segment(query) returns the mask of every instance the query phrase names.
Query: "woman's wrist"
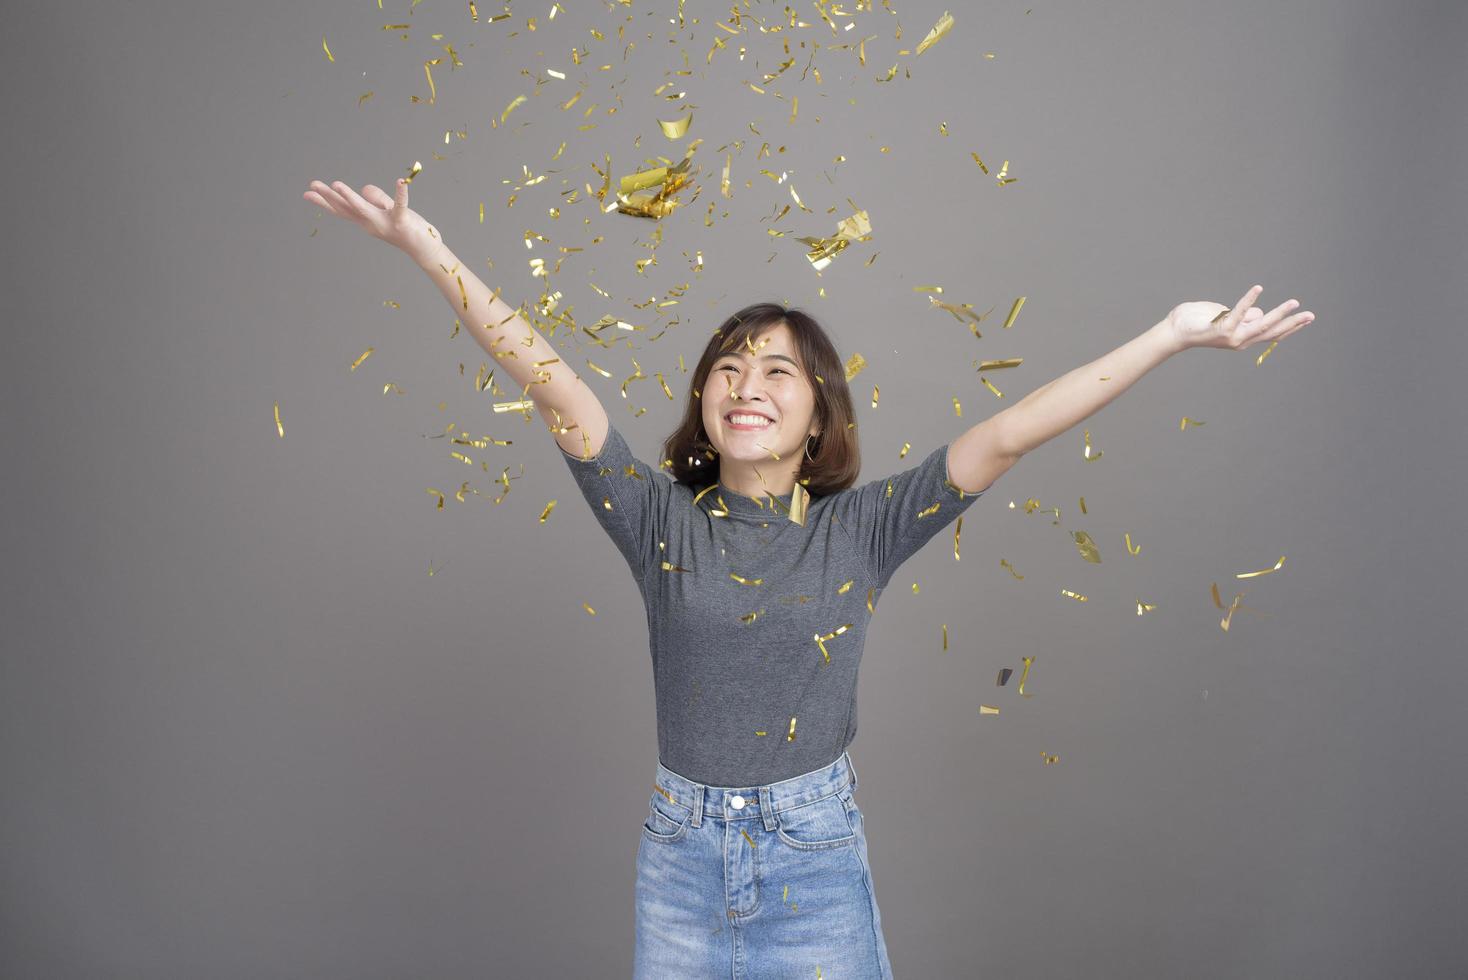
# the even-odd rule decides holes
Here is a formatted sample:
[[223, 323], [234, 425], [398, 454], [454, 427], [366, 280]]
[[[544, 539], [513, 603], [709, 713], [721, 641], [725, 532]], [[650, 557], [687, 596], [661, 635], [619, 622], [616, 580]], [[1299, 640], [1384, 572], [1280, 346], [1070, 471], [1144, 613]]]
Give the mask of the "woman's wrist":
[[434, 239], [433, 244], [428, 248], [418, 252], [409, 252], [410, 256], [420, 268], [427, 272], [431, 272], [440, 265], [449, 265], [441, 261], [451, 255], [445, 243], [438, 239]]

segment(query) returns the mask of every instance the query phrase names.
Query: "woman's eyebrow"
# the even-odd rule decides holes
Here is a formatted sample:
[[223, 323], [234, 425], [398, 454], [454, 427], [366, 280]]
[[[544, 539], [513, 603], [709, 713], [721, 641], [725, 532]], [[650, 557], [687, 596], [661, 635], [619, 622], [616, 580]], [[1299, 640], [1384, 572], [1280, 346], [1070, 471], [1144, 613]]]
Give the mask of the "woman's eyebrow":
[[[762, 360], [771, 359], [778, 359], [786, 361], [798, 368], [798, 363], [792, 358], [786, 355], [777, 353], [761, 355], [758, 359]], [[720, 356], [719, 361], [726, 358], [748, 356], [738, 352], [729, 352]]]

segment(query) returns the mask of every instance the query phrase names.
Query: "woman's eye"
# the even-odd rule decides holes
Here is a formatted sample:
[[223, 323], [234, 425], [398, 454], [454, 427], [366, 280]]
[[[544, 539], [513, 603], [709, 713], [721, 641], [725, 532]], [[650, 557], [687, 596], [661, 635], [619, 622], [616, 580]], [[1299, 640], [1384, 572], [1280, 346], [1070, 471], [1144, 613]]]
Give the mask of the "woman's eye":
[[787, 370], [782, 368], [776, 368], [772, 370], [774, 371], [788, 374], [792, 373]]

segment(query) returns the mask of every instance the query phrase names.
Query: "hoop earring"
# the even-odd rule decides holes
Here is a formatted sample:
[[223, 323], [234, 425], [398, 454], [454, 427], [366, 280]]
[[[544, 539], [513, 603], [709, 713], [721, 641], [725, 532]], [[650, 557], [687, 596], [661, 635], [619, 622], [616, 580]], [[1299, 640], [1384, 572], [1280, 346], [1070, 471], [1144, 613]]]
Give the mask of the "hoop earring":
[[813, 436], [808, 436], [805, 446], [805, 454], [806, 458], [815, 463], [815, 458], [810, 453], [810, 442]]

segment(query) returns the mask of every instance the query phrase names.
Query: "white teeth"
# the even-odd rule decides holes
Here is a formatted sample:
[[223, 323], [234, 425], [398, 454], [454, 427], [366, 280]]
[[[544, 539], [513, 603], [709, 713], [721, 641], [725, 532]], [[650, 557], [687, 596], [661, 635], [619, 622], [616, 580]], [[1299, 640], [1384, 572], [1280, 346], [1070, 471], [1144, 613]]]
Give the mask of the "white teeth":
[[744, 425], [767, 425], [772, 424], [770, 420], [757, 415], [733, 414], [727, 417], [733, 424]]

